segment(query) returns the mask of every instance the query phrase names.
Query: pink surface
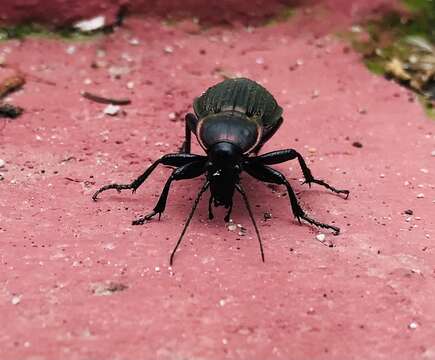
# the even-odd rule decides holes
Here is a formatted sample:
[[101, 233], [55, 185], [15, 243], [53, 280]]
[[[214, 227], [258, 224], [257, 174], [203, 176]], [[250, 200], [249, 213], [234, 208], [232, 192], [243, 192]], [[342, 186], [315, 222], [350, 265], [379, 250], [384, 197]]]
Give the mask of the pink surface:
[[[0, 43], [0, 51], [8, 64], [18, 64], [29, 79], [23, 90], [11, 96], [10, 101], [27, 109], [22, 117], [9, 123], [0, 131], [0, 158], [7, 162], [0, 170], [4, 178], [0, 183], [0, 359], [396, 359], [431, 359], [435, 357], [434, 210], [435, 206], [434, 125], [406, 90], [369, 73], [346, 44], [330, 35], [315, 37], [309, 29], [314, 15], [301, 14], [288, 23], [248, 31], [244, 28], [214, 28], [192, 34], [185, 24], [171, 28], [153, 20], [128, 20], [125, 28], [107, 37], [101, 37], [81, 44], [39, 39]], [[296, 161], [276, 166], [290, 177], [305, 209], [316, 219], [341, 226], [341, 236], [325, 235], [335, 245], [332, 249], [315, 240], [318, 230], [295, 223], [282, 187], [274, 190], [243, 176], [264, 240], [266, 263], [260, 261], [258, 246], [248, 215], [237, 197], [233, 219], [249, 229], [245, 237], [226, 230], [221, 210], [214, 221], [207, 220], [207, 200], [203, 200], [171, 269], [167, 262], [201, 179], [174, 184], [163, 220], [131, 227], [131, 220], [153, 208], [170, 170], [160, 167], [136, 194], [107, 192], [94, 204], [90, 196], [99, 186], [113, 181], [128, 182], [164, 153], [176, 151], [183, 138], [182, 114], [191, 109], [192, 99], [220, 79], [221, 71], [246, 76], [261, 82], [274, 94], [286, 111], [284, 125], [263, 151], [294, 147], [306, 157], [315, 176], [352, 191], [347, 201], [313, 185], [312, 190], [298, 184], [301, 174]], [[80, 90], [132, 99], [132, 105], [124, 107], [125, 115], [110, 117], [102, 114], [104, 107], [81, 98]], [[114, 66], [128, 69], [119, 79], [110, 78], [108, 69]], [[272, 220], [262, 221], [264, 211], [272, 213]], [[112, 282], [114, 292], [104, 290], [105, 282]], [[354, 141], [362, 142], [363, 148], [352, 147]], [[138, 39], [139, 45], [130, 45], [130, 39]], [[412, 208], [413, 216], [402, 213]], [[175, 111], [176, 121], [168, 119]]]

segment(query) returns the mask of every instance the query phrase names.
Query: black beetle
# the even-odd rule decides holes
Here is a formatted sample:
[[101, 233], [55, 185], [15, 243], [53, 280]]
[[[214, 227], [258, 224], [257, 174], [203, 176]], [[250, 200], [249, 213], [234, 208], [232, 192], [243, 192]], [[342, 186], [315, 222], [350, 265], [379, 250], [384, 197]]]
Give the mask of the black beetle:
[[[336, 235], [341, 230], [334, 226], [318, 222], [307, 215], [301, 207], [293, 189], [283, 174], [269, 166], [294, 159], [298, 160], [307, 184], [315, 183], [323, 186], [335, 193], [349, 195], [349, 190], [338, 190], [325, 182], [314, 178], [301, 155], [294, 149], [279, 150], [256, 156], [261, 148], [276, 132], [283, 122], [282, 115], [283, 111], [274, 98], [266, 89], [254, 81], [244, 78], [236, 78], [223, 81], [211, 87], [203, 94], [194, 100], [193, 106], [195, 114], [190, 113], [186, 115], [185, 140], [179, 153], [166, 154], [155, 162], [141, 175], [129, 184], [112, 184], [101, 187], [93, 196], [94, 201], [101, 192], [110, 189], [115, 189], [119, 192], [125, 189], [131, 189], [134, 193], [159, 164], [175, 167], [165, 185], [158, 201], [152, 212], [133, 221], [133, 225], [139, 225], [159, 214], [159, 219], [165, 209], [170, 186], [173, 181], [194, 178], [206, 173], [206, 179], [195, 200], [181, 234], [170, 256], [170, 266], [203, 193], [210, 187], [209, 218], [213, 219], [212, 206], [223, 206], [228, 210], [224, 220], [229, 221], [232, 208], [234, 191], [241, 194], [255, 229], [259, 243], [262, 261], [264, 261], [262, 242], [245, 192], [240, 183], [240, 173], [245, 171], [257, 180], [286, 186], [294, 216], [301, 222], [301, 218], [312, 225], [333, 230]], [[195, 134], [199, 143], [207, 154], [206, 156], [191, 154], [191, 133]]]

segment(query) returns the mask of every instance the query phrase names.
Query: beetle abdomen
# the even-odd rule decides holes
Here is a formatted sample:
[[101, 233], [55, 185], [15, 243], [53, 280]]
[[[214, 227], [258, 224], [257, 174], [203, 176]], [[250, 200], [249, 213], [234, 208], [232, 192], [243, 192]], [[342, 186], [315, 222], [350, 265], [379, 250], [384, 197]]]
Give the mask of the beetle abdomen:
[[238, 78], [234, 79], [228, 79], [211, 87], [202, 95], [194, 100], [194, 109], [196, 114], [200, 119], [214, 113], [218, 113], [224, 111], [234, 110], [245, 114], [249, 117], [255, 118], [262, 126], [267, 127], [273, 126], [281, 117], [283, 110], [277, 103], [272, 95], [263, 87], [257, 83], [247, 78]]

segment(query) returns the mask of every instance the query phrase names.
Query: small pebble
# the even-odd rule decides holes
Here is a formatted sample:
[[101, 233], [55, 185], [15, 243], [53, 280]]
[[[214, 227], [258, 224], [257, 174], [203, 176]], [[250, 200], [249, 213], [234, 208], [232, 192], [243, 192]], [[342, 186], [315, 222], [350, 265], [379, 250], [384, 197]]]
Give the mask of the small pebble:
[[135, 38], [134, 38], [130, 40], [129, 43], [130, 44], [135, 46], [140, 44], [139, 39]]
[[434, 149], [431, 153], [431, 156], [435, 157], [435, 151]]
[[11, 303], [14, 305], [16, 305], [20, 303], [21, 301], [21, 295], [15, 295], [17, 296], [13, 296], [11, 300]]
[[359, 113], [363, 115], [367, 114], [367, 109], [363, 108], [359, 108], [358, 111]]
[[317, 90], [314, 90], [311, 96], [312, 99], [318, 98], [320, 94], [319, 90], [315, 89]]
[[385, 178], [385, 174], [380, 174], [380, 178]]
[[404, 211], [404, 214], [411, 215], [413, 215], [413, 210], [409, 209], [408, 209]]
[[76, 49], [77, 48], [73, 45], [72, 45], [68, 47], [67, 46], [66, 53], [70, 55], [71, 55], [75, 53]]
[[424, 168], [420, 169], [421, 172], [426, 174], [430, 171], [427, 169]]
[[133, 89], [135, 84], [134, 83], [133, 81], [129, 81], [128, 83], [127, 81], [126, 87], [129, 89]]
[[233, 223], [229, 222], [231, 223], [228, 223], [227, 227], [229, 231], [235, 231], [237, 229], [237, 225]]
[[114, 116], [118, 114], [120, 110], [120, 106], [111, 104], [110, 104], [103, 110], [104, 114], [111, 116]]
[[412, 322], [408, 325], [408, 328], [413, 330], [417, 328], [418, 326], [418, 324], [414, 321]]
[[361, 142], [356, 141], [352, 143], [352, 146], [358, 148], [362, 148], [363, 146]]
[[168, 118], [172, 121], [176, 119], [176, 113], [174, 112], [172, 112], [168, 114]]
[[419, 193], [416, 197], [419, 198], [424, 198], [424, 194], [423, 193]]
[[326, 238], [326, 235], [322, 233], [321, 233], [317, 235], [316, 234], [316, 239], [321, 242], [324, 242]]
[[1, 159], [0, 160], [0, 168], [4, 166], [6, 164], [5, 160]]
[[165, 46], [164, 48], [164, 52], [170, 54], [168, 53], [173, 53], [174, 50], [173, 47], [168, 45], [169, 46]]
[[160, 267], [158, 266], [155, 267], [155, 272], [160, 272]]

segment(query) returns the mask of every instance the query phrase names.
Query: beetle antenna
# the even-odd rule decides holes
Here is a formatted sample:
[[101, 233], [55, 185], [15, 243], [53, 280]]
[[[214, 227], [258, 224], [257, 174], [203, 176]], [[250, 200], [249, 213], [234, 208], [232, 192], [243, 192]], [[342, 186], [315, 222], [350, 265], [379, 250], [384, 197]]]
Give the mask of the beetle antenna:
[[209, 181], [206, 181], [201, 189], [198, 193], [190, 213], [185, 224], [181, 234], [170, 256], [170, 266], [172, 266], [174, 257], [177, 250], [188, 227], [196, 209], [202, 195], [208, 188], [210, 184]]
[[259, 243], [261, 256], [263, 262], [265, 261], [263, 248], [260, 234], [256, 223], [250, 206], [247, 196], [240, 184], [236, 184], [236, 188], [238, 191], [242, 196], [244, 201], [250, 217], [256, 232]]

